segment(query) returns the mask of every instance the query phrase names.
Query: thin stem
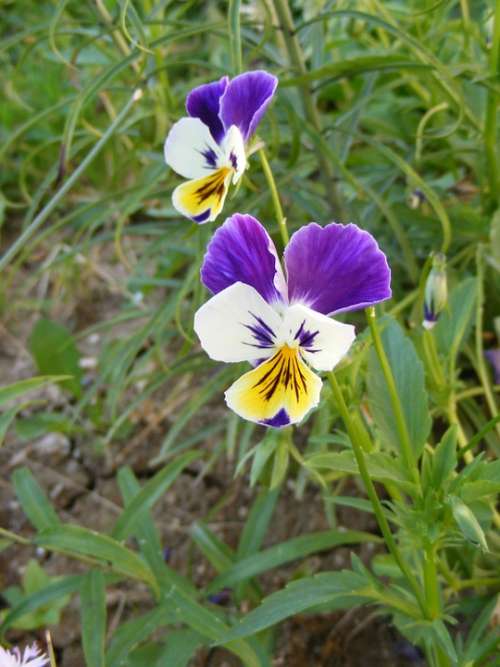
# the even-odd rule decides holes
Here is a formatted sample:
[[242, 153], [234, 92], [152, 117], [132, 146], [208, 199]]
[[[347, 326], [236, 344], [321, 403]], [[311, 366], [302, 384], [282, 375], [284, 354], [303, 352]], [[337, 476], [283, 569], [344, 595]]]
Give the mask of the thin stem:
[[10, 247], [0, 260], [0, 270], [3, 270], [24, 244], [45, 221], [53, 211], [65, 195], [69, 191], [109, 140], [113, 135], [115, 131], [127, 115], [130, 109], [142, 96], [142, 91], [138, 88], [130, 98], [126, 104], [110, 125], [106, 131], [80, 164], [63, 185], [31, 223]]
[[375, 309], [371, 307], [366, 309], [366, 316], [371, 332], [374, 345], [388, 389], [392, 407], [395, 418], [403, 455], [406, 464], [406, 468], [410, 471], [418, 490], [420, 487], [420, 481], [417, 467], [402, 407], [392, 371], [382, 343], [376, 319]]
[[236, 75], [242, 72], [242, 55], [241, 42], [240, 19], [240, 0], [229, 0], [228, 13], [228, 30], [232, 60], [233, 73]]
[[[489, 195], [492, 201], [492, 209], [496, 206], [498, 195], [497, 137], [497, 101], [498, 95], [495, 86], [488, 87], [488, 93], [485, 122], [484, 127], [484, 138], [488, 173], [489, 187]], [[493, 34], [490, 55], [490, 77], [493, 82], [496, 78], [500, 70], [500, 0], [496, 0]]]
[[439, 618], [441, 614], [441, 605], [440, 594], [437, 575], [436, 564], [436, 556], [435, 549], [431, 546], [426, 548], [424, 555], [424, 581], [426, 594], [426, 598], [430, 615], [434, 619]]
[[[483, 314], [484, 292], [483, 281], [484, 283], [484, 266], [482, 256], [482, 245], [478, 244], [476, 253], [477, 275], [477, 301], [475, 329], [476, 364], [479, 377], [484, 390], [486, 401], [493, 419], [498, 413], [495, 397], [491, 388], [490, 381], [486, 367], [483, 348]], [[498, 432], [500, 436], [500, 428], [497, 428]]]
[[[300, 75], [307, 74], [307, 69], [301, 46], [297, 36], [288, 0], [273, 0], [275, 11], [282, 30], [289, 59], [292, 65]], [[325, 193], [329, 201], [334, 217], [341, 218], [342, 209], [335, 184], [335, 175], [330, 162], [321, 151], [318, 157], [320, 163], [321, 175], [325, 189]], [[307, 82], [299, 84], [305, 117], [317, 132], [321, 133], [321, 120], [311, 91]]]
[[378, 524], [383, 535], [386, 545], [412, 589], [424, 616], [427, 617], [426, 603], [419, 585], [415, 577], [404, 560], [393, 536], [375, 488], [368, 471], [363, 450], [358, 441], [358, 434], [352, 421], [340, 387], [334, 373], [329, 371], [328, 375], [333, 394], [340, 414], [348, 432], [361, 477], [375, 514]]
[[258, 152], [266, 179], [269, 187], [277, 221], [284, 246], [288, 244], [289, 240], [289, 236], [286, 221], [281, 204], [277, 188], [272, 171], [270, 166], [264, 149], [260, 148]]
[[0, 536], [3, 537], [9, 541], [14, 542], [25, 545], [30, 545], [31, 541], [28, 539], [20, 536], [4, 528], [0, 527]]

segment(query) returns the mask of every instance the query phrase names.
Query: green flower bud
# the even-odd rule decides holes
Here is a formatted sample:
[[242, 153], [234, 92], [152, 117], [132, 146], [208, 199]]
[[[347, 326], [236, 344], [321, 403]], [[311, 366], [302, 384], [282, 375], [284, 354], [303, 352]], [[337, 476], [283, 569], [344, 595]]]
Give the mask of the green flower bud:
[[430, 330], [436, 323], [440, 314], [446, 306], [448, 294], [446, 270], [446, 256], [441, 253], [434, 253], [432, 261], [432, 267], [426, 281], [424, 297], [424, 316], [423, 327]]

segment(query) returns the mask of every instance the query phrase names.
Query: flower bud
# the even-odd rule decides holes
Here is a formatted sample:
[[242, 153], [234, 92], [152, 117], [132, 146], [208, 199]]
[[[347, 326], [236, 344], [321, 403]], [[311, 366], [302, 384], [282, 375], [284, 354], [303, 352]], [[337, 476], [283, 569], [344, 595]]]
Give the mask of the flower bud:
[[447, 287], [446, 266], [446, 256], [441, 253], [435, 253], [432, 259], [432, 267], [426, 281], [424, 297], [424, 316], [423, 327], [430, 330], [436, 323], [440, 314], [446, 306], [448, 293]]

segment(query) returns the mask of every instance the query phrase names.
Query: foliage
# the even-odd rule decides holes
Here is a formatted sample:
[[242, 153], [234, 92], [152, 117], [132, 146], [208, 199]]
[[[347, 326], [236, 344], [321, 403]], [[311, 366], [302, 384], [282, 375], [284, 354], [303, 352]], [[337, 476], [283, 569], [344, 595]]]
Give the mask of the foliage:
[[[143, 483], [124, 459], [116, 475], [122, 511], [107, 533], [66, 521], [29, 468], [19, 467], [10, 480], [32, 530], [28, 537], [1, 527], [2, 548], [12, 550], [36, 546], [80, 562], [80, 570], [51, 578], [31, 559], [19, 586], [2, 591], [8, 608], [1, 615], [0, 636], [6, 642], [12, 629], [44, 627], [56, 623], [70, 596], [78, 596], [83, 654], [89, 667], [184, 666], [201, 648], [222, 645], [249, 667], [270, 666], [281, 622], [298, 613], [322, 613], [369, 604], [384, 612], [407, 640], [422, 648], [431, 667], [488, 665], [498, 656], [499, 516], [496, 505], [500, 489], [498, 387], [484, 357], [484, 347], [499, 348], [493, 321], [499, 310], [499, 204], [497, 118], [500, 27], [500, 5], [484, 0], [348, 0], [286, 3], [282, 0], [207, 3], [146, 0], [38, 3], [9, 1], [2, 7], [3, 36], [0, 42], [4, 100], [1, 110], [0, 234], [2, 242], [0, 308], [7, 330], [32, 321], [28, 346], [36, 377], [5, 382], [0, 389], [0, 445], [7, 436], [23, 446], [41, 435], [60, 431], [101, 456], [120, 455], [149, 401], [156, 398], [173, 418], [150, 453], [151, 477]], [[375, 236], [391, 265], [393, 298], [375, 314], [348, 316], [357, 326], [358, 340], [323, 390], [321, 404], [293, 434], [243, 423], [223, 408], [222, 393], [242, 369], [216, 366], [199, 348], [192, 329], [193, 315], [205, 298], [198, 271], [212, 228], [182, 220], [171, 204], [171, 192], [180, 179], [164, 165], [162, 145], [169, 127], [182, 115], [185, 96], [195, 85], [251, 68], [265, 68], [280, 77], [278, 92], [253, 147], [264, 146], [290, 233], [310, 221], [354, 221]], [[214, 569], [214, 578], [201, 589], [193, 583], [189, 566], [181, 573], [166, 562], [153, 508], [191, 464], [203, 476], [224, 456], [256, 495], [236, 544], [226, 544], [210, 526], [210, 517], [199, 516], [190, 531], [192, 551]], [[230, 194], [223, 213], [248, 212], [262, 220], [277, 243], [283, 226], [264, 162], [254, 155], [240, 186]], [[273, 540], [279, 498], [290, 485], [299, 503], [307, 485], [321, 490], [328, 530]], [[446, 252], [450, 293], [447, 306], [433, 330], [420, 327], [429, 253]], [[263, 574], [343, 544], [352, 548], [350, 569], [310, 573], [304, 566], [279, 590], [268, 587]], [[107, 608], [107, 591], [135, 585], [148, 591], [148, 608], [112, 624]], [[376, 516], [380, 534], [338, 525], [339, 510], [345, 506]], [[84, 344], [94, 334], [102, 341], [90, 372], [85, 371]], [[55, 410], [42, 390], [52, 383], [66, 396], [62, 408]], [[206, 599], [230, 585], [233, 604], [229, 610]], [[356, 555], [356, 544], [374, 543], [377, 555], [367, 564]], [[350, 479], [360, 483], [368, 499], [357, 497]]]

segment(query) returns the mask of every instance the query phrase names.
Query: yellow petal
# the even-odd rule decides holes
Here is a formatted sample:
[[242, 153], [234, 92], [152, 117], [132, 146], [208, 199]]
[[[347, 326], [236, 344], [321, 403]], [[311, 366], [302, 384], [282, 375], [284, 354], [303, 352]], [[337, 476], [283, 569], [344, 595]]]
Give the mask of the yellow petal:
[[226, 392], [226, 401], [229, 407], [242, 417], [251, 421], [277, 426], [284, 426], [288, 423], [296, 423], [302, 420], [309, 410], [318, 404], [322, 383], [320, 378], [311, 371], [301, 359], [298, 350], [285, 345], [270, 358], [238, 379]]
[[198, 222], [207, 222], [215, 220], [215, 219], [222, 209], [227, 192], [233, 170], [228, 167], [223, 167], [202, 178], [188, 181], [175, 188], [172, 198], [175, 208], [184, 215]]

